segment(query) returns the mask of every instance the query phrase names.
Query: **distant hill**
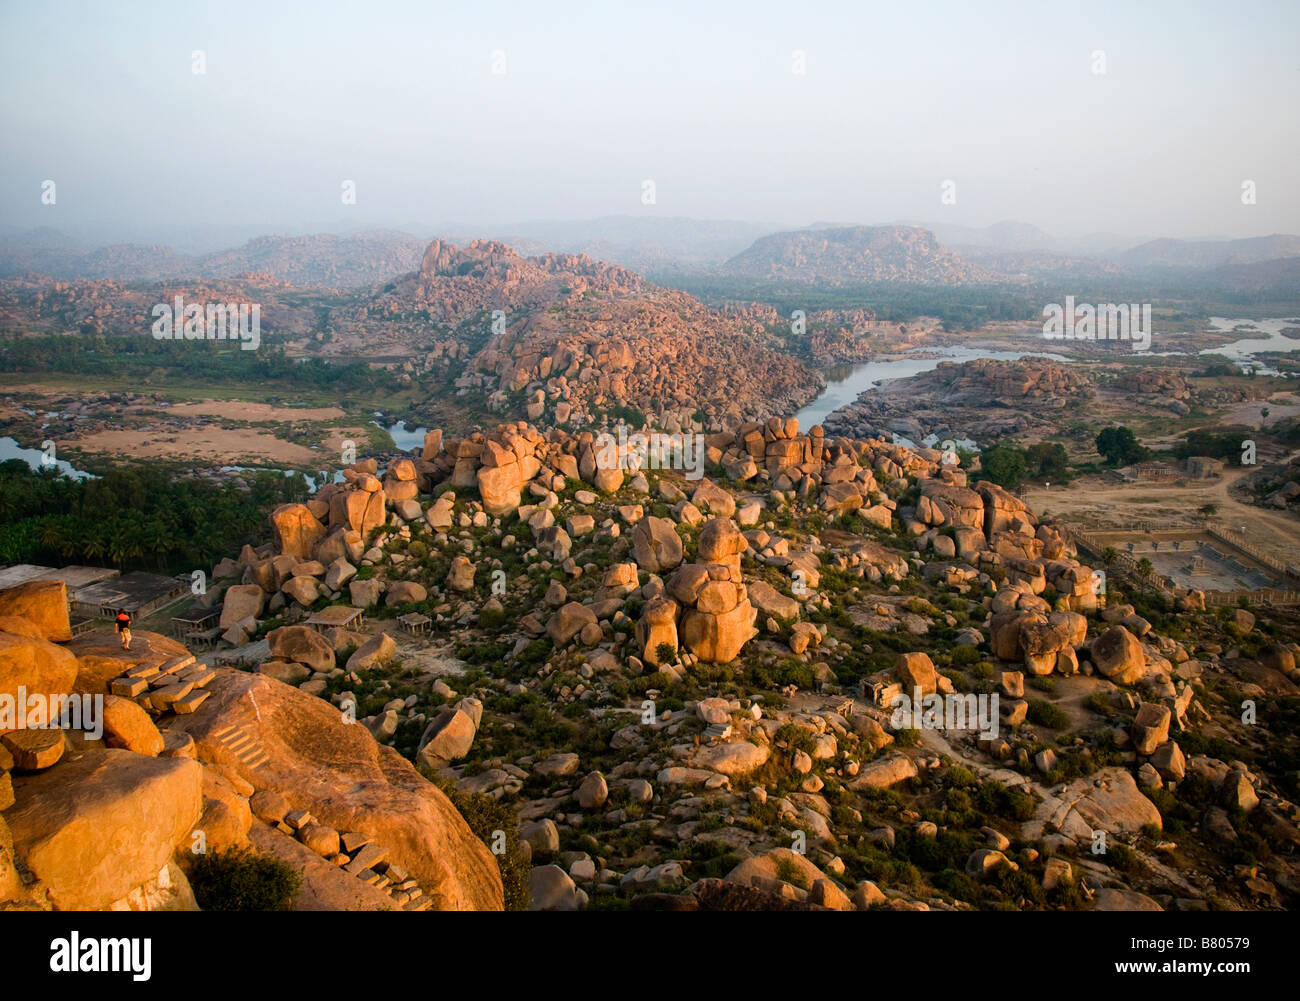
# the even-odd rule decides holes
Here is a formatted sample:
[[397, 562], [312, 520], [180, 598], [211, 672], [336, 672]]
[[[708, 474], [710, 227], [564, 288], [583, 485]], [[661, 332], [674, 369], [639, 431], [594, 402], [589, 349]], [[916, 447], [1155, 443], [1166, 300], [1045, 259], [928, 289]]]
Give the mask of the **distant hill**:
[[260, 236], [237, 248], [198, 255], [181, 254], [170, 246], [123, 243], [89, 247], [57, 231], [45, 229], [8, 233], [0, 238], [0, 278], [35, 273], [66, 280], [112, 280], [132, 282], [172, 279], [224, 279], [255, 272], [292, 285], [355, 288], [379, 283], [418, 266], [428, 241], [402, 232], [377, 231], [344, 235]]
[[375, 231], [341, 236], [329, 234], [293, 237], [272, 236], [256, 238], [238, 249], [204, 255], [199, 261], [203, 277], [224, 278], [251, 272], [263, 273], [290, 284], [347, 288], [367, 286], [388, 280], [418, 266], [428, 242], [406, 233], [391, 231]]
[[1300, 236], [1275, 234], [1270, 236], [1232, 240], [1191, 241], [1163, 238], [1144, 243], [1119, 255], [1119, 259], [1125, 266], [1133, 268], [1159, 268], [1210, 269], [1232, 264], [1244, 264], [1300, 256]]
[[1266, 300], [1300, 300], [1300, 255], [1279, 259], [1249, 262], [1236, 262], [1213, 269], [1204, 274], [1203, 282], [1206, 287], [1227, 293], [1248, 293]]
[[1053, 239], [1047, 232], [1031, 224], [1009, 220], [981, 228], [944, 224], [929, 224], [928, 227], [942, 244], [951, 247], [958, 245], [996, 248], [1011, 251], [1045, 250], [1055, 245]]
[[831, 229], [790, 231], [763, 236], [743, 252], [726, 262], [724, 270], [733, 275], [757, 280], [778, 279], [835, 284], [890, 282], [925, 284], [968, 284], [1000, 281], [1000, 276], [969, 263], [939, 243], [931, 231], [911, 226], [855, 226]]

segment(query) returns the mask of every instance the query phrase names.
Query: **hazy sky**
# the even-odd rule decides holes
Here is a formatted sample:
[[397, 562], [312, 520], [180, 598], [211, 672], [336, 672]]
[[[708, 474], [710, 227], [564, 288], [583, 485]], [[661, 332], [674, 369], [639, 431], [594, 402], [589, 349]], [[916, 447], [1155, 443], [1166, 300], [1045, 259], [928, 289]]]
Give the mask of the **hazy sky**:
[[[819, 220], [871, 223], [908, 218], [976, 225], [1017, 218], [1056, 233], [1107, 231], [1183, 236], [1300, 233], [1300, 53], [1300, 2], [1045, 3], [892, 1], [684, 3], [347, 2], [91, 3], [6, 1], [0, 9], [0, 222], [61, 228], [231, 223], [422, 226], [455, 219], [491, 223], [622, 214], [741, 219], [796, 226]], [[56, 205], [41, 205], [41, 183], [56, 181]], [[342, 181], [356, 182], [356, 205], [342, 205]], [[1257, 205], [1241, 204], [1246, 179], [1257, 185]], [[944, 180], [956, 183], [956, 204], [940, 203]], [[655, 205], [641, 202], [646, 179], [656, 182]], [[206, 58], [206, 73], [193, 73], [195, 49]], [[805, 54], [806, 74], [794, 73], [796, 49]], [[1105, 74], [1093, 73], [1098, 49], [1105, 54]], [[494, 53], [504, 55], [504, 73], [493, 73]]]

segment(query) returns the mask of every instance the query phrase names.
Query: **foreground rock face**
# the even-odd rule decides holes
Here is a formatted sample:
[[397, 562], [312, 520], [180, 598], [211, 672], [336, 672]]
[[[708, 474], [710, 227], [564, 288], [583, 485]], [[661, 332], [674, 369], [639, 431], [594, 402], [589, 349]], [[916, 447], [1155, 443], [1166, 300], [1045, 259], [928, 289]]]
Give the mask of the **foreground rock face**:
[[55, 694], [71, 691], [77, 675], [77, 660], [67, 649], [44, 640], [0, 632], [0, 696], [8, 696], [16, 702], [21, 687], [28, 693]]
[[57, 767], [16, 781], [17, 804], [5, 813], [19, 856], [48, 889], [50, 901], [57, 910], [102, 910], [158, 877], [180, 847], [187, 848], [202, 809], [202, 769], [195, 761], [173, 758], [154, 758], [116, 749], [88, 749], [77, 760], [65, 760]]
[[43, 639], [53, 642], [68, 642], [71, 638], [68, 601], [65, 581], [60, 580], [47, 581], [31, 581], [15, 587], [0, 590], [0, 616], [13, 616], [26, 619], [38, 632]]
[[[502, 909], [503, 891], [497, 863], [484, 844], [476, 838], [445, 796], [391, 748], [379, 745], [363, 726], [344, 723], [342, 714], [322, 700], [263, 676], [233, 673], [224, 673], [209, 685], [212, 696], [203, 713], [177, 719], [173, 728], [186, 730], [195, 741], [200, 761], [225, 766], [257, 789], [281, 793], [295, 808], [307, 810], [321, 823], [339, 831], [358, 831], [387, 848], [391, 856], [418, 879], [440, 909]], [[236, 728], [248, 735], [270, 757], [252, 768], [222, 738]]]

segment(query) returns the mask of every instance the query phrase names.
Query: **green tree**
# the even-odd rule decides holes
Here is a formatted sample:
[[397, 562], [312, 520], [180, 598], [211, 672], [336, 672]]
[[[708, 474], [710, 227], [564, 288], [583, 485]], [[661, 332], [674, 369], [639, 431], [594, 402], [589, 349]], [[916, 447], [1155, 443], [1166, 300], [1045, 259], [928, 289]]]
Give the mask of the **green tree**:
[[984, 477], [1007, 489], [1014, 489], [1024, 480], [1028, 467], [1025, 453], [1011, 444], [1000, 443], [984, 450], [981, 454], [981, 466]]
[[1026, 454], [1028, 469], [1032, 476], [1051, 482], [1064, 483], [1068, 481], [1068, 454], [1060, 443], [1040, 442], [1029, 447]]
[[1103, 429], [1096, 437], [1095, 442], [1097, 450], [1106, 460], [1109, 465], [1115, 466], [1126, 465], [1143, 460], [1149, 456], [1149, 451], [1140, 444], [1131, 430], [1124, 426]]

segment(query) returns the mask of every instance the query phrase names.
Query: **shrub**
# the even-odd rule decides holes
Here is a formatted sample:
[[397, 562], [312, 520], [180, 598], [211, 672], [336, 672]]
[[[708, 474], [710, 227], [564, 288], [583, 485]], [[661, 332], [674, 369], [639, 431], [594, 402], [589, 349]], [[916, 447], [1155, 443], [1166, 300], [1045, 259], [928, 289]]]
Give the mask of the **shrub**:
[[199, 856], [190, 866], [188, 878], [199, 907], [204, 910], [221, 911], [284, 911], [290, 909], [290, 902], [301, 884], [301, 875], [276, 857], [255, 853], [247, 849], [228, 849]]
[[518, 823], [511, 808], [484, 794], [458, 792], [452, 782], [444, 780], [437, 783], [477, 837], [491, 849], [498, 832], [504, 832], [506, 841], [506, 851], [499, 855], [494, 853], [502, 879], [505, 910], [527, 910], [529, 903], [528, 879], [531, 867], [519, 850], [518, 841]]
[[1027, 716], [1030, 722], [1058, 730], [1065, 729], [1069, 724], [1069, 718], [1066, 713], [1050, 702], [1043, 700], [1031, 700], [1028, 705]]
[[951, 653], [951, 662], [953, 666], [960, 667], [977, 663], [982, 659], [979, 653], [973, 646], [960, 645], [954, 647]]
[[809, 889], [808, 879], [802, 871], [788, 857], [782, 857], [776, 860], [775, 874], [777, 879], [805, 890]]

